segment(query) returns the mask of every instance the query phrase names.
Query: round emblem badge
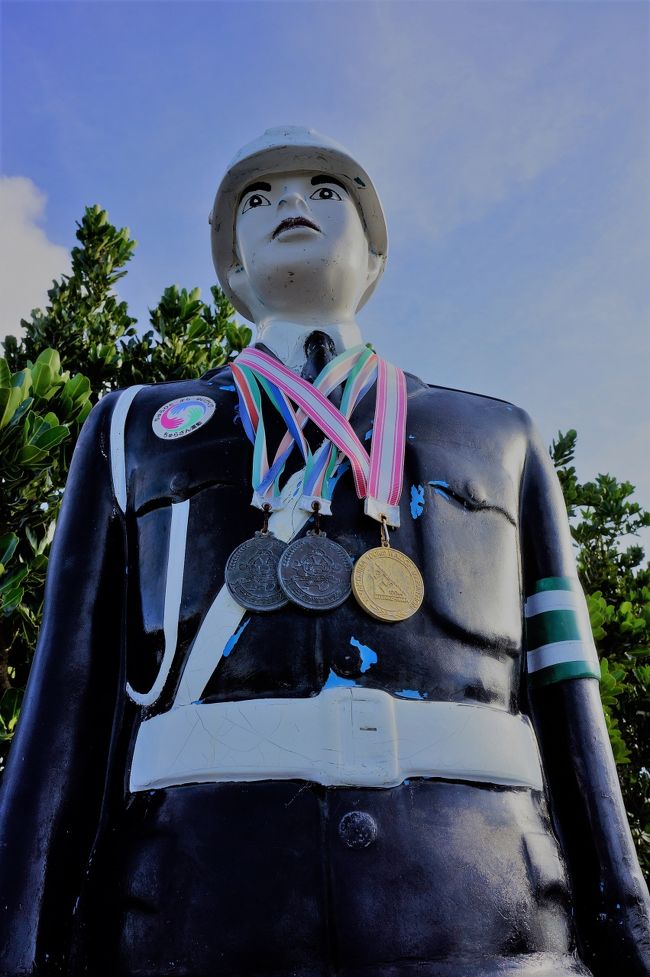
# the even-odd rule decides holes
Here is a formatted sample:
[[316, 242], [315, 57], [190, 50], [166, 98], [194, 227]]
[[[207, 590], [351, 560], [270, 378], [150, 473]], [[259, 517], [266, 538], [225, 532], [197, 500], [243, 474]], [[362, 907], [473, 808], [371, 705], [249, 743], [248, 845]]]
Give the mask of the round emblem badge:
[[163, 405], [155, 414], [152, 421], [152, 428], [157, 437], [167, 440], [172, 440], [186, 436], [204, 425], [211, 417], [215, 410], [215, 402], [209, 398], [201, 396], [187, 396], [175, 399]]

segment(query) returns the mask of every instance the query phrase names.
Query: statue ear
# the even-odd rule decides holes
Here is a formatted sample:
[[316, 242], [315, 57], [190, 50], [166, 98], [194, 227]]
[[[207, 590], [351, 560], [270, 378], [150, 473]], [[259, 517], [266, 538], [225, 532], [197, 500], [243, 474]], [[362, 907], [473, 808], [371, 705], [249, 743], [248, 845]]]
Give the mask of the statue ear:
[[368, 256], [368, 271], [366, 281], [366, 289], [372, 285], [382, 272], [386, 256], [380, 255], [369, 249]]
[[230, 288], [248, 309], [254, 310], [258, 303], [255, 295], [251, 287], [249, 278], [247, 272], [239, 262], [232, 265], [228, 273], [228, 283]]

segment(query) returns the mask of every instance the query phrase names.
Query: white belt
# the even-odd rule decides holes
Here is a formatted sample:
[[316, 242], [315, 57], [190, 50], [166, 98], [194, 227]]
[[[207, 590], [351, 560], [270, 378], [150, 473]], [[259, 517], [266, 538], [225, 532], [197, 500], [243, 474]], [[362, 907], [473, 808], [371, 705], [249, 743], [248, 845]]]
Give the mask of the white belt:
[[299, 779], [330, 786], [392, 787], [411, 777], [439, 778], [542, 789], [542, 776], [536, 739], [528, 718], [485, 706], [399, 699], [383, 691], [360, 688], [334, 688], [310, 698], [278, 698], [184, 705], [140, 723], [131, 766], [130, 787], [131, 792], [192, 783]]

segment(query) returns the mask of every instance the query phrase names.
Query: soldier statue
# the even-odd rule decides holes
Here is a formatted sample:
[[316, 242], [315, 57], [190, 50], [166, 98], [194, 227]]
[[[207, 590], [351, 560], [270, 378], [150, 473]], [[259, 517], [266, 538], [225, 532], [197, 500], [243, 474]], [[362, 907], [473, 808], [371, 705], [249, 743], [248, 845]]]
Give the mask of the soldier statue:
[[23, 712], [5, 777], [1, 829], [1, 977], [547, 977], [640, 977], [649, 973], [648, 898], [630, 835], [599, 698], [599, 670], [560, 489], [544, 445], [523, 410], [494, 398], [428, 384], [387, 361], [362, 339], [355, 316], [380, 281], [388, 250], [384, 214], [372, 180], [352, 154], [312, 129], [272, 128], [239, 152], [220, 183], [210, 218], [213, 257], [220, 284], [238, 311], [257, 326], [257, 341], [229, 364], [198, 379], [130, 388], [101, 398], [83, 428], [72, 464], [48, 573], [44, 619]]

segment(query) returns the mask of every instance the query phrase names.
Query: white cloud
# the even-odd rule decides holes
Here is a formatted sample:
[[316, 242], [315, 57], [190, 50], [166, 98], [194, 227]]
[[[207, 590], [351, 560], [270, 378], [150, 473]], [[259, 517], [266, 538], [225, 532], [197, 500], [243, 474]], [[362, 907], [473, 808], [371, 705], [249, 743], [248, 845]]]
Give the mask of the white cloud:
[[19, 335], [20, 331], [20, 318], [27, 318], [33, 308], [44, 307], [52, 280], [68, 270], [70, 265], [67, 249], [49, 241], [40, 224], [44, 217], [46, 197], [29, 178], [2, 176], [0, 180], [0, 277], [0, 339], [9, 334]]

